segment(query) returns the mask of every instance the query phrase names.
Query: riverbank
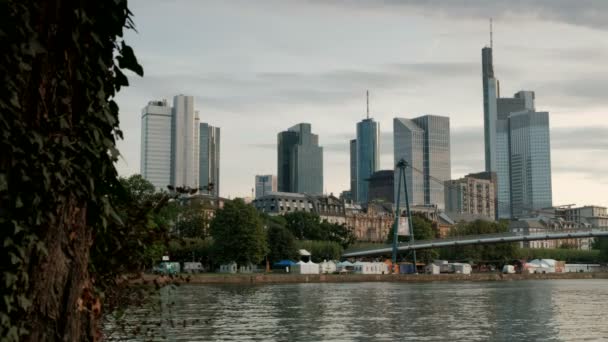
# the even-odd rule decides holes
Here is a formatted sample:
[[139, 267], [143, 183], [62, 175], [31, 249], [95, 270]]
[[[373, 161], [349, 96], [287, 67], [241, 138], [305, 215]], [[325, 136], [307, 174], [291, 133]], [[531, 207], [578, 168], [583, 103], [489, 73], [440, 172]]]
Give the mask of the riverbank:
[[454, 281], [458, 282], [467, 281], [503, 281], [565, 279], [608, 279], [608, 272], [597, 272], [593, 273], [558, 273], [536, 274], [513, 274], [491, 273], [476, 273], [468, 275], [458, 274], [441, 274], [437, 275], [423, 274], [414, 275], [408, 274], [373, 275], [351, 274], [330, 274], [308, 275], [286, 274], [225, 274], [215, 273], [184, 275], [172, 278], [148, 274], [143, 276], [143, 281], [172, 282], [198, 284], [250, 284], [254, 285], [261, 284], [317, 283], [376, 282], [421, 282]]

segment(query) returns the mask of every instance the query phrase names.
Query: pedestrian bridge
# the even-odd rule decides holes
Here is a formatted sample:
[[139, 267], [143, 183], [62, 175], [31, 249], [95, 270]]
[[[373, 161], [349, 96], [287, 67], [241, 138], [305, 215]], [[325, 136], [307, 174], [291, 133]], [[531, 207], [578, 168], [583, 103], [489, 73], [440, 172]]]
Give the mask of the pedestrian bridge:
[[[594, 228], [592, 229], [580, 229], [575, 231], [567, 232], [534, 233], [530, 234], [510, 232], [509, 233], [491, 234], [461, 236], [442, 239], [416, 241], [412, 243], [401, 243], [397, 246], [399, 251], [405, 251], [438, 248], [454, 247], [459, 246], [489, 244], [531, 241], [561, 239], [569, 239], [599, 237], [608, 237], [608, 228]], [[343, 257], [356, 257], [392, 254], [392, 245], [387, 244], [371, 248], [356, 249], [348, 250], [343, 254]]]

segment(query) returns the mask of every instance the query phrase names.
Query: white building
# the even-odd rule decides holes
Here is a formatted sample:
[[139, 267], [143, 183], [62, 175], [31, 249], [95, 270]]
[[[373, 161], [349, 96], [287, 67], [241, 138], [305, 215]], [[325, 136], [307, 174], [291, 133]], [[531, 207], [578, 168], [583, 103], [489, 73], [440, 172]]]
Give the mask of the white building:
[[161, 101], [150, 101], [147, 106], [142, 109], [142, 116], [140, 172], [143, 177], [154, 185], [158, 189], [165, 189], [171, 182], [171, 151], [172, 111], [166, 100]]
[[255, 198], [260, 198], [271, 192], [277, 192], [277, 176], [273, 175], [255, 175]]
[[172, 112], [172, 137], [171, 150], [172, 154], [171, 171], [171, 184], [175, 186], [187, 186], [197, 188], [199, 184], [199, 121], [198, 112], [194, 110], [194, 100], [192, 96], [179, 95], [174, 97], [174, 104]]

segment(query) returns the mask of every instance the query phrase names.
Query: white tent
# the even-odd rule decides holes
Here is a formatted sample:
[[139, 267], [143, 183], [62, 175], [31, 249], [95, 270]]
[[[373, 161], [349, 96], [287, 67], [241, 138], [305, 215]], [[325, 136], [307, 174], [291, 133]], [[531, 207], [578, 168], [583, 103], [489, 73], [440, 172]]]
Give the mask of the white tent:
[[535, 259], [525, 264], [524, 268], [530, 273], [554, 273], [556, 270], [556, 260], [552, 259]]
[[336, 265], [337, 269], [338, 272], [342, 272], [351, 271], [353, 268], [354, 264], [348, 261], [343, 261], [345, 262], [341, 262]]
[[319, 274], [319, 265], [311, 261], [307, 262], [299, 261], [293, 268], [293, 273], [302, 274]]
[[324, 260], [323, 262], [319, 264], [319, 267], [320, 273], [325, 274], [330, 274], [336, 272], [337, 268], [337, 266], [335, 262], [330, 260], [331, 261]]

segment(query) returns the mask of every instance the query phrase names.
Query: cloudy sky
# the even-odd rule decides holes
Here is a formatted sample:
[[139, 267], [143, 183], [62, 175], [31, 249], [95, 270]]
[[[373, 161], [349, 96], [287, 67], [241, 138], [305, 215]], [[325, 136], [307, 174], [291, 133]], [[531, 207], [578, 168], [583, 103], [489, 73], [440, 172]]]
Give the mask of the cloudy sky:
[[118, 164], [119, 173], [124, 176], [139, 172], [141, 108], [150, 100], [167, 98], [180, 93], [194, 96], [202, 121], [221, 128], [221, 196], [250, 196], [255, 174], [276, 173], [276, 145], [277, 133], [298, 122], [310, 122], [324, 149], [325, 190], [336, 194], [349, 187], [348, 140], [354, 138], [356, 122], [365, 117], [365, 90], [370, 90], [370, 112], [382, 127], [381, 167], [392, 168], [392, 118], [435, 114], [451, 117], [452, 178], [483, 170], [483, 118], [480, 49], [489, 43], [488, 17], [494, 17], [494, 53], [495, 73], [500, 82], [502, 96], [509, 96], [521, 89], [535, 91], [537, 110], [550, 111], [554, 204], [598, 204], [608, 206], [608, 7], [608, 1], [532, 0], [493, 1], [485, 0], [439, 0], [419, 1], [397, 0], [234, 0], [200, 1], [131, 0], [131, 5], [138, 32], [126, 35], [144, 67], [145, 78], [131, 77], [131, 85], [118, 96], [125, 139], [118, 144], [124, 158]]

